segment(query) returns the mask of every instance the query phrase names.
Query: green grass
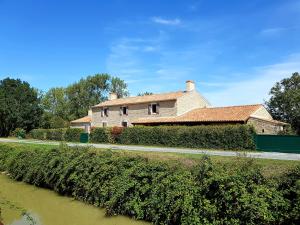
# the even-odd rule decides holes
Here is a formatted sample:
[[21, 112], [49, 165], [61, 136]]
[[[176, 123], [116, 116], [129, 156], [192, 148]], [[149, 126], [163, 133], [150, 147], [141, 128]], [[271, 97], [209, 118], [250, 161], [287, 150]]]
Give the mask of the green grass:
[[[300, 165], [300, 161], [279, 160], [267, 159], [251, 159], [242, 155], [237, 157], [227, 156], [210, 156], [213, 162], [217, 164], [225, 164], [229, 168], [233, 169], [237, 167], [245, 162], [245, 160], [252, 160], [256, 164], [262, 168], [264, 175], [269, 176], [275, 176], [280, 175], [284, 173], [291, 168], [295, 166]], [[203, 156], [203, 154], [191, 154], [173, 153], [151, 152], [134, 151], [120, 150], [112, 150], [118, 152], [122, 154], [126, 154], [148, 158], [150, 160], [163, 161], [167, 161], [174, 164], [179, 163], [184, 165], [188, 167], [192, 167], [197, 164]], [[43, 144], [21, 143], [0, 143], [0, 145], [7, 145], [16, 147], [21, 149], [35, 149], [39, 150], [46, 149], [51, 149], [57, 147], [57, 146], [49, 144]], [[94, 148], [92, 149], [99, 151], [105, 151], [108, 149]]]

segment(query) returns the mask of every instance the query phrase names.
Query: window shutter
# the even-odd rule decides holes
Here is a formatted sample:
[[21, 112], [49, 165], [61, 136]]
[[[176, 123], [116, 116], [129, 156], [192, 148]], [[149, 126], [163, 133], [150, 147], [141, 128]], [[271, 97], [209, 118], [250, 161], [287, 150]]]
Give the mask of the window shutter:
[[157, 114], [159, 114], [159, 109], [160, 107], [158, 102], [156, 106], [157, 110], [156, 108]]
[[102, 107], [101, 110], [101, 117], [103, 117], [104, 112], [102, 111], [104, 111]]
[[126, 106], [126, 115], [128, 115], [128, 106]]
[[109, 108], [106, 109], [107, 113], [107, 118], [109, 114]]
[[148, 115], [151, 115], [151, 104], [149, 104], [148, 107]]
[[122, 107], [120, 107], [120, 109], [119, 114], [122, 115]]

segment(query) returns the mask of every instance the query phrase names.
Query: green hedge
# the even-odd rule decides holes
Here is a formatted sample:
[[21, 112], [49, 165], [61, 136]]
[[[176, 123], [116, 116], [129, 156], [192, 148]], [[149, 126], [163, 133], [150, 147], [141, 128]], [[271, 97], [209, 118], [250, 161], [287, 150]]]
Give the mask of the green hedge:
[[[180, 147], [214, 149], [237, 150], [255, 150], [254, 134], [255, 132], [252, 126], [244, 125], [223, 125], [221, 126], [160, 126], [154, 127], [140, 126], [125, 128], [125, 129], [116, 127], [110, 128], [93, 128], [90, 135], [90, 141], [93, 143], [109, 143], [143, 145], [159, 146]], [[79, 141], [82, 129], [71, 128], [69, 129], [37, 129], [30, 132], [31, 136], [36, 139], [64, 141]]]
[[13, 179], [14, 179], [54, 190], [60, 194], [70, 196], [88, 203], [105, 208], [108, 215], [115, 215], [122, 214], [138, 219], [150, 221], [156, 224], [165, 225], [232, 224], [298, 224], [300, 212], [299, 204], [300, 200], [299, 184], [300, 176], [300, 167], [294, 168], [289, 172], [276, 179], [263, 177], [261, 170], [251, 160], [243, 165], [233, 169], [228, 169], [229, 164], [213, 164], [208, 157], [204, 157], [199, 164], [191, 168], [187, 168], [180, 164], [173, 164], [107, 151], [92, 151], [88, 149], [64, 147], [50, 150], [44, 149], [33, 150], [27, 149], [18, 149], [7, 144], [0, 144], [0, 171], [7, 171]]
[[29, 132], [30, 137], [35, 138], [33, 139], [47, 140], [66, 141], [70, 141], [79, 142], [80, 140], [80, 134], [84, 132], [84, 130], [79, 128], [62, 128], [58, 129], [35, 129]]
[[91, 130], [90, 137], [90, 141], [94, 143], [108, 143], [112, 142], [110, 140], [110, 129], [108, 128], [94, 128]]
[[80, 141], [80, 134], [84, 132], [84, 130], [80, 128], [68, 128], [65, 133], [64, 138], [65, 141], [69, 141], [78, 142]]
[[245, 125], [225, 125], [221, 126], [160, 126], [154, 127], [140, 126], [125, 128], [116, 136], [115, 131], [113, 136], [111, 130], [102, 128], [96, 128], [91, 131], [91, 141], [95, 143], [106, 143], [110, 141], [111, 143], [143, 145], [152, 145], [176, 147], [203, 148], [213, 149], [250, 150], [255, 150], [255, 145], [253, 137], [255, 132], [252, 126]]

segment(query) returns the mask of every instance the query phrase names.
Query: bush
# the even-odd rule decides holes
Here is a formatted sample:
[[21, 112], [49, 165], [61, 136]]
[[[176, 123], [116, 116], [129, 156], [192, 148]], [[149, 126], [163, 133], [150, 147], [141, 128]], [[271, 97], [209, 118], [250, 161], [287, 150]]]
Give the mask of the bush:
[[47, 129], [34, 129], [29, 132], [29, 136], [34, 139], [45, 140], [47, 139]]
[[201, 148], [218, 149], [246, 150], [245, 149], [255, 150], [255, 144], [253, 139], [254, 131], [252, 127], [245, 125], [225, 125], [223, 126], [173, 126], [143, 127], [141, 126], [126, 128], [120, 135], [118, 143], [123, 144], [150, 145], [155, 145], [177, 147]]
[[90, 137], [91, 142], [96, 143], [111, 143], [112, 141], [110, 134], [110, 129], [108, 128], [92, 128], [91, 132]]
[[127, 215], [137, 219], [147, 220], [157, 224], [175, 225], [218, 224], [298, 224], [300, 212], [299, 203], [299, 168], [293, 170], [277, 180], [263, 177], [260, 168], [253, 164], [253, 160], [248, 161], [243, 165], [233, 169], [227, 169], [228, 165], [213, 164], [207, 156], [203, 157], [201, 161], [196, 167], [188, 168], [183, 165], [157, 161], [144, 158], [105, 151], [95, 152], [85, 148], [70, 148], [66, 146], [50, 150], [22, 149], [6, 144], [0, 144], [0, 171], [6, 170], [12, 178], [38, 186], [52, 189], [63, 195], [67, 195], [97, 206], [105, 207], [108, 215]]
[[[246, 125], [224, 125], [222, 126], [159, 126], [153, 127], [141, 126], [124, 128], [120, 127], [106, 128], [92, 128], [90, 136], [91, 143], [109, 143], [143, 145], [179, 147], [217, 149], [244, 150], [255, 150], [254, 135], [254, 131], [253, 127]], [[80, 134], [83, 130], [71, 128], [69, 129], [38, 129], [34, 130], [30, 133], [33, 138], [39, 139], [75, 141], [79, 141]]]
[[25, 138], [26, 134], [26, 131], [24, 129], [20, 128], [16, 128], [11, 134], [11, 136], [13, 136], [19, 138]]
[[58, 129], [47, 129], [46, 132], [46, 139], [49, 140], [64, 141], [64, 137], [66, 132], [66, 129], [60, 128]]
[[66, 141], [70, 141], [79, 142], [80, 140], [80, 134], [84, 132], [84, 130], [80, 128], [61, 128], [59, 129], [35, 129], [31, 131], [30, 130], [29, 136], [35, 139], [46, 140]]
[[84, 130], [80, 128], [68, 128], [65, 133], [64, 138], [65, 141], [69, 141], [78, 142], [80, 141], [80, 134], [85, 132], [84, 131]]

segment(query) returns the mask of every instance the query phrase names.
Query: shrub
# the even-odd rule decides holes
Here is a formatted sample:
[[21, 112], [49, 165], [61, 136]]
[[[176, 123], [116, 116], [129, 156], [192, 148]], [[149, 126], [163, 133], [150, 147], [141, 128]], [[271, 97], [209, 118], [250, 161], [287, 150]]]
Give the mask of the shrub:
[[29, 132], [29, 136], [34, 139], [45, 140], [47, 139], [47, 129], [34, 129]]
[[253, 164], [253, 160], [248, 161], [243, 165], [233, 169], [228, 169], [229, 164], [223, 165], [212, 163], [206, 155], [196, 167], [187, 168], [180, 164], [174, 164], [108, 151], [95, 152], [85, 148], [70, 148], [66, 146], [50, 150], [22, 149], [6, 144], [0, 144], [0, 171], [6, 170], [12, 178], [42, 187], [50, 188], [63, 195], [67, 195], [97, 206], [105, 207], [108, 215], [127, 215], [137, 219], [147, 220], [157, 224], [175, 225], [218, 224], [299, 224], [300, 209], [299, 204], [299, 167], [292, 170], [277, 180], [263, 177], [260, 168]]
[[65, 133], [64, 138], [65, 141], [69, 141], [78, 142], [80, 141], [80, 134], [84, 132], [84, 130], [80, 128], [68, 128]]
[[110, 138], [109, 129], [107, 128], [92, 128], [91, 132], [90, 137], [91, 142], [96, 143], [107, 143], [111, 142]]
[[64, 140], [64, 136], [66, 131], [66, 129], [60, 128], [58, 129], [47, 129], [46, 132], [46, 139], [49, 140], [63, 141]]
[[16, 137], [19, 138], [25, 138], [26, 134], [26, 131], [24, 129], [20, 128], [16, 128], [11, 134], [11, 135]]
[[225, 125], [223, 126], [169, 126], [147, 127], [139, 126], [126, 128], [120, 135], [118, 143], [123, 144], [152, 145], [156, 145], [176, 147], [205, 148], [222, 149], [244, 150], [245, 149], [255, 149], [255, 144], [253, 139], [254, 131], [252, 127], [245, 125]]

